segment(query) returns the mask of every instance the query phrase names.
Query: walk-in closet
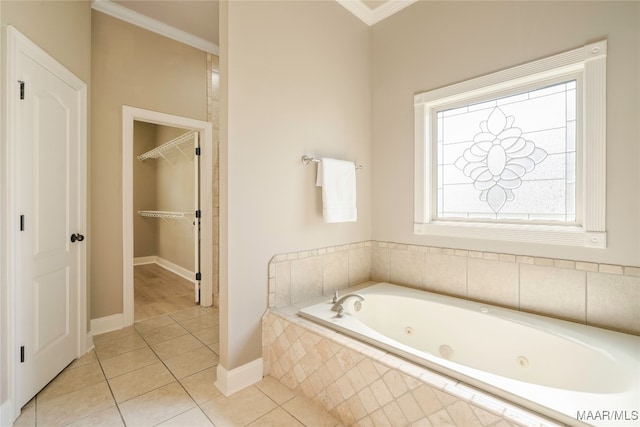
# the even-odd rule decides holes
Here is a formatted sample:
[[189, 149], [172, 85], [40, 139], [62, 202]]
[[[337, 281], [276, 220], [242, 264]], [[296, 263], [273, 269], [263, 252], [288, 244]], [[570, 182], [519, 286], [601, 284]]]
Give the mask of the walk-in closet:
[[200, 254], [199, 157], [199, 132], [180, 128], [139, 121], [134, 121], [133, 156], [134, 293], [134, 319], [138, 321], [199, 305]]

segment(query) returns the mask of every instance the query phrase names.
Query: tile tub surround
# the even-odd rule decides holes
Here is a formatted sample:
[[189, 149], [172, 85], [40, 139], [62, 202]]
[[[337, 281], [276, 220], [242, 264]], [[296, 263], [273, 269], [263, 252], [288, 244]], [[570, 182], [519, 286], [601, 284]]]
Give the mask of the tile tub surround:
[[528, 426], [558, 426], [562, 425], [419, 366], [296, 316], [297, 309], [290, 307], [279, 310], [269, 310], [263, 318], [263, 354], [265, 375], [270, 375], [294, 391], [313, 401], [346, 425], [366, 426], [385, 425]]
[[298, 304], [310, 298], [333, 295], [335, 291], [342, 291], [349, 287], [366, 281], [387, 282], [556, 318], [633, 334], [640, 335], [640, 268], [624, 266], [486, 252], [482, 252], [372, 241], [337, 246], [274, 256], [269, 264], [269, 309]]
[[341, 291], [350, 286], [369, 281], [371, 276], [372, 250], [372, 241], [363, 242], [293, 253], [277, 255], [273, 257], [269, 264], [269, 308], [282, 307], [294, 304], [324, 295], [332, 295], [337, 291]]

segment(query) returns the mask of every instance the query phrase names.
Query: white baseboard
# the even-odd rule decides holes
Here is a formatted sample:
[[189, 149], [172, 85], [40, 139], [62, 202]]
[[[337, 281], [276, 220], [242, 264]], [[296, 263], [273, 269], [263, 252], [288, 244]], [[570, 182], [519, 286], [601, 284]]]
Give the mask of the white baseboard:
[[157, 256], [157, 264], [174, 273], [192, 282], [195, 282], [195, 273], [189, 270], [171, 262]]
[[[108, 316], [90, 320], [90, 326], [91, 330], [88, 337], [87, 347], [93, 347], [93, 336], [117, 330], [124, 328], [124, 314], [115, 314]], [[134, 265], [141, 265], [154, 263], [190, 281], [195, 283], [195, 273], [162, 258], [157, 256], [147, 256], [134, 258]]]
[[195, 272], [193, 272], [176, 264], [169, 261], [158, 256], [148, 256], [144, 257], [140, 257], [134, 258], [134, 265], [141, 265], [154, 263], [184, 278], [192, 282], [195, 282]]
[[[90, 321], [91, 332], [90, 333], [92, 337], [100, 334], [117, 330], [124, 328], [124, 315], [120, 313], [100, 318], [94, 319]], [[91, 344], [93, 341], [91, 338]]]
[[95, 347], [93, 340], [93, 331], [92, 333], [91, 331], [87, 333], [86, 342], [85, 354], [88, 353], [94, 349]]
[[144, 257], [138, 257], [134, 258], [134, 261], [133, 266], [142, 265], [154, 263], [157, 263], [157, 256], [146, 256]]
[[263, 359], [260, 358], [234, 369], [227, 371], [220, 363], [217, 368], [217, 380], [214, 385], [226, 396], [229, 396], [245, 388], [262, 380], [263, 376]]

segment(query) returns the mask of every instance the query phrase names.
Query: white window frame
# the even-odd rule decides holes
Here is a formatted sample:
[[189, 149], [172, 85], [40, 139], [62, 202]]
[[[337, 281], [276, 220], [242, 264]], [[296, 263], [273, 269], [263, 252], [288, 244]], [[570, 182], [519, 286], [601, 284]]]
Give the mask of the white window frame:
[[[606, 248], [606, 63], [607, 41], [603, 40], [563, 53], [456, 84], [415, 95], [414, 100], [415, 122], [415, 178], [414, 234], [564, 245], [599, 248]], [[435, 202], [437, 164], [433, 154], [437, 141], [432, 140], [434, 111], [453, 103], [485, 97], [511, 90], [529, 87], [534, 83], [577, 74], [581, 76], [582, 86], [582, 105], [576, 105], [581, 112], [582, 120], [577, 130], [581, 135], [581, 163], [577, 169], [580, 184], [576, 189], [582, 193], [576, 195], [582, 202], [575, 216], [582, 219], [581, 224], [560, 224], [556, 225], [523, 223], [466, 221], [437, 219], [435, 213], [436, 209]]]

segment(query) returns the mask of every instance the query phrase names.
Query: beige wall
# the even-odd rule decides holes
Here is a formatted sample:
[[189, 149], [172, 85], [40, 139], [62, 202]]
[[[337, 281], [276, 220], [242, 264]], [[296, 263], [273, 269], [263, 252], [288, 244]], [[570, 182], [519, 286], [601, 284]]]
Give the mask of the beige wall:
[[[421, 1], [372, 27], [373, 111], [373, 239], [434, 246], [529, 255], [635, 266], [640, 265], [639, 141], [640, 90], [639, 86], [640, 16], [639, 2], [444, 2]], [[528, 244], [519, 244], [471, 239], [417, 236], [412, 234], [413, 206], [414, 94], [444, 86], [575, 48], [603, 38], [608, 39], [607, 77], [607, 216], [608, 248], [604, 250]]]
[[145, 218], [136, 214], [141, 210], [156, 210], [157, 202], [157, 160], [138, 161], [136, 157], [156, 147], [156, 135], [158, 126], [154, 124], [136, 121], [134, 125], [133, 152], [134, 159], [133, 164], [133, 210], [134, 242], [134, 258], [157, 255], [157, 244], [160, 221], [152, 218]]
[[126, 105], [205, 121], [207, 112], [206, 56], [203, 52], [123, 22], [94, 10], [92, 16], [92, 79], [94, 83], [92, 94], [92, 151], [90, 165], [92, 201], [92, 231], [94, 244], [92, 248], [91, 303], [91, 318], [98, 318], [122, 312], [122, 159], [121, 124], [122, 106]]
[[[87, 84], [90, 92], [91, 88], [91, 46], [90, 42], [91, 36], [90, 2], [42, 1], [8, 1], [2, 0], [0, 4], [0, 20], [1, 26], [11, 25], [44, 50], [76, 75]], [[10, 311], [6, 305], [6, 281], [0, 279], [0, 328], [0, 350], [0, 401], [0, 405], [5, 405], [8, 393], [8, 368], [6, 364], [7, 358], [7, 320], [6, 316]]]
[[41, 48], [71, 71], [82, 80], [88, 84], [91, 78], [91, 64], [90, 60], [91, 50], [91, 6], [89, 1], [9, 1], [4, 0], [0, 2], [2, 26], [12, 25]]
[[193, 141], [180, 148], [185, 152], [175, 151], [167, 154], [167, 159], [160, 158], [141, 161], [137, 160], [137, 156], [146, 152], [186, 133], [186, 129], [135, 121], [134, 126], [133, 182], [134, 186], [133, 210], [134, 228], [134, 257], [157, 256], [195, 273], [195, 260], [194, 231], [192, 217], [188, 217], [189, 221], [168, 219], [168, 220], [140, 216], [136, 213], [141, 210], [152, 210], [193, 213], [195, 209], [195, 169], [193, 161]]
[[[185, 145], [186, 154], [190, 156], [189, 159], [180, 153], [174, 153], [170, 158], [174, 164], [165, 161], [160, 161], [157, 170], [157, 204], [155, 209], [164, 211], [195, 212], [195, 169], [193, 161], [193, 139], [190, 145]], [[156, 255], [195, 273], [194, 225], [190, 222], [181, 221], [160, 221]], [[161, 145], [185, 133], [185, 129], [174, 128], [165, 126], [158, 126], [157, 145]]]
[[[370, 35], [368, 27], [335, 2], [248, 2], [221, 2], [221, 73], [223, 80], [221, 111], [220, 181], [221, 191], [220, 210], [221, 363], [224, 368], [231, 369], [261, 357], [260, 319], [267, 306], [267, 265], [273, 254], [364, 240], [371, 234], [371, 200]], [[326, 224], [322, 221], [320, 194], [315, 185], [315, 165], [305, 167], [300, 161], [302, 154], [343, 158], [357, 161], [365, 166], [357, 175], [358, 219], [356, 223]]]

